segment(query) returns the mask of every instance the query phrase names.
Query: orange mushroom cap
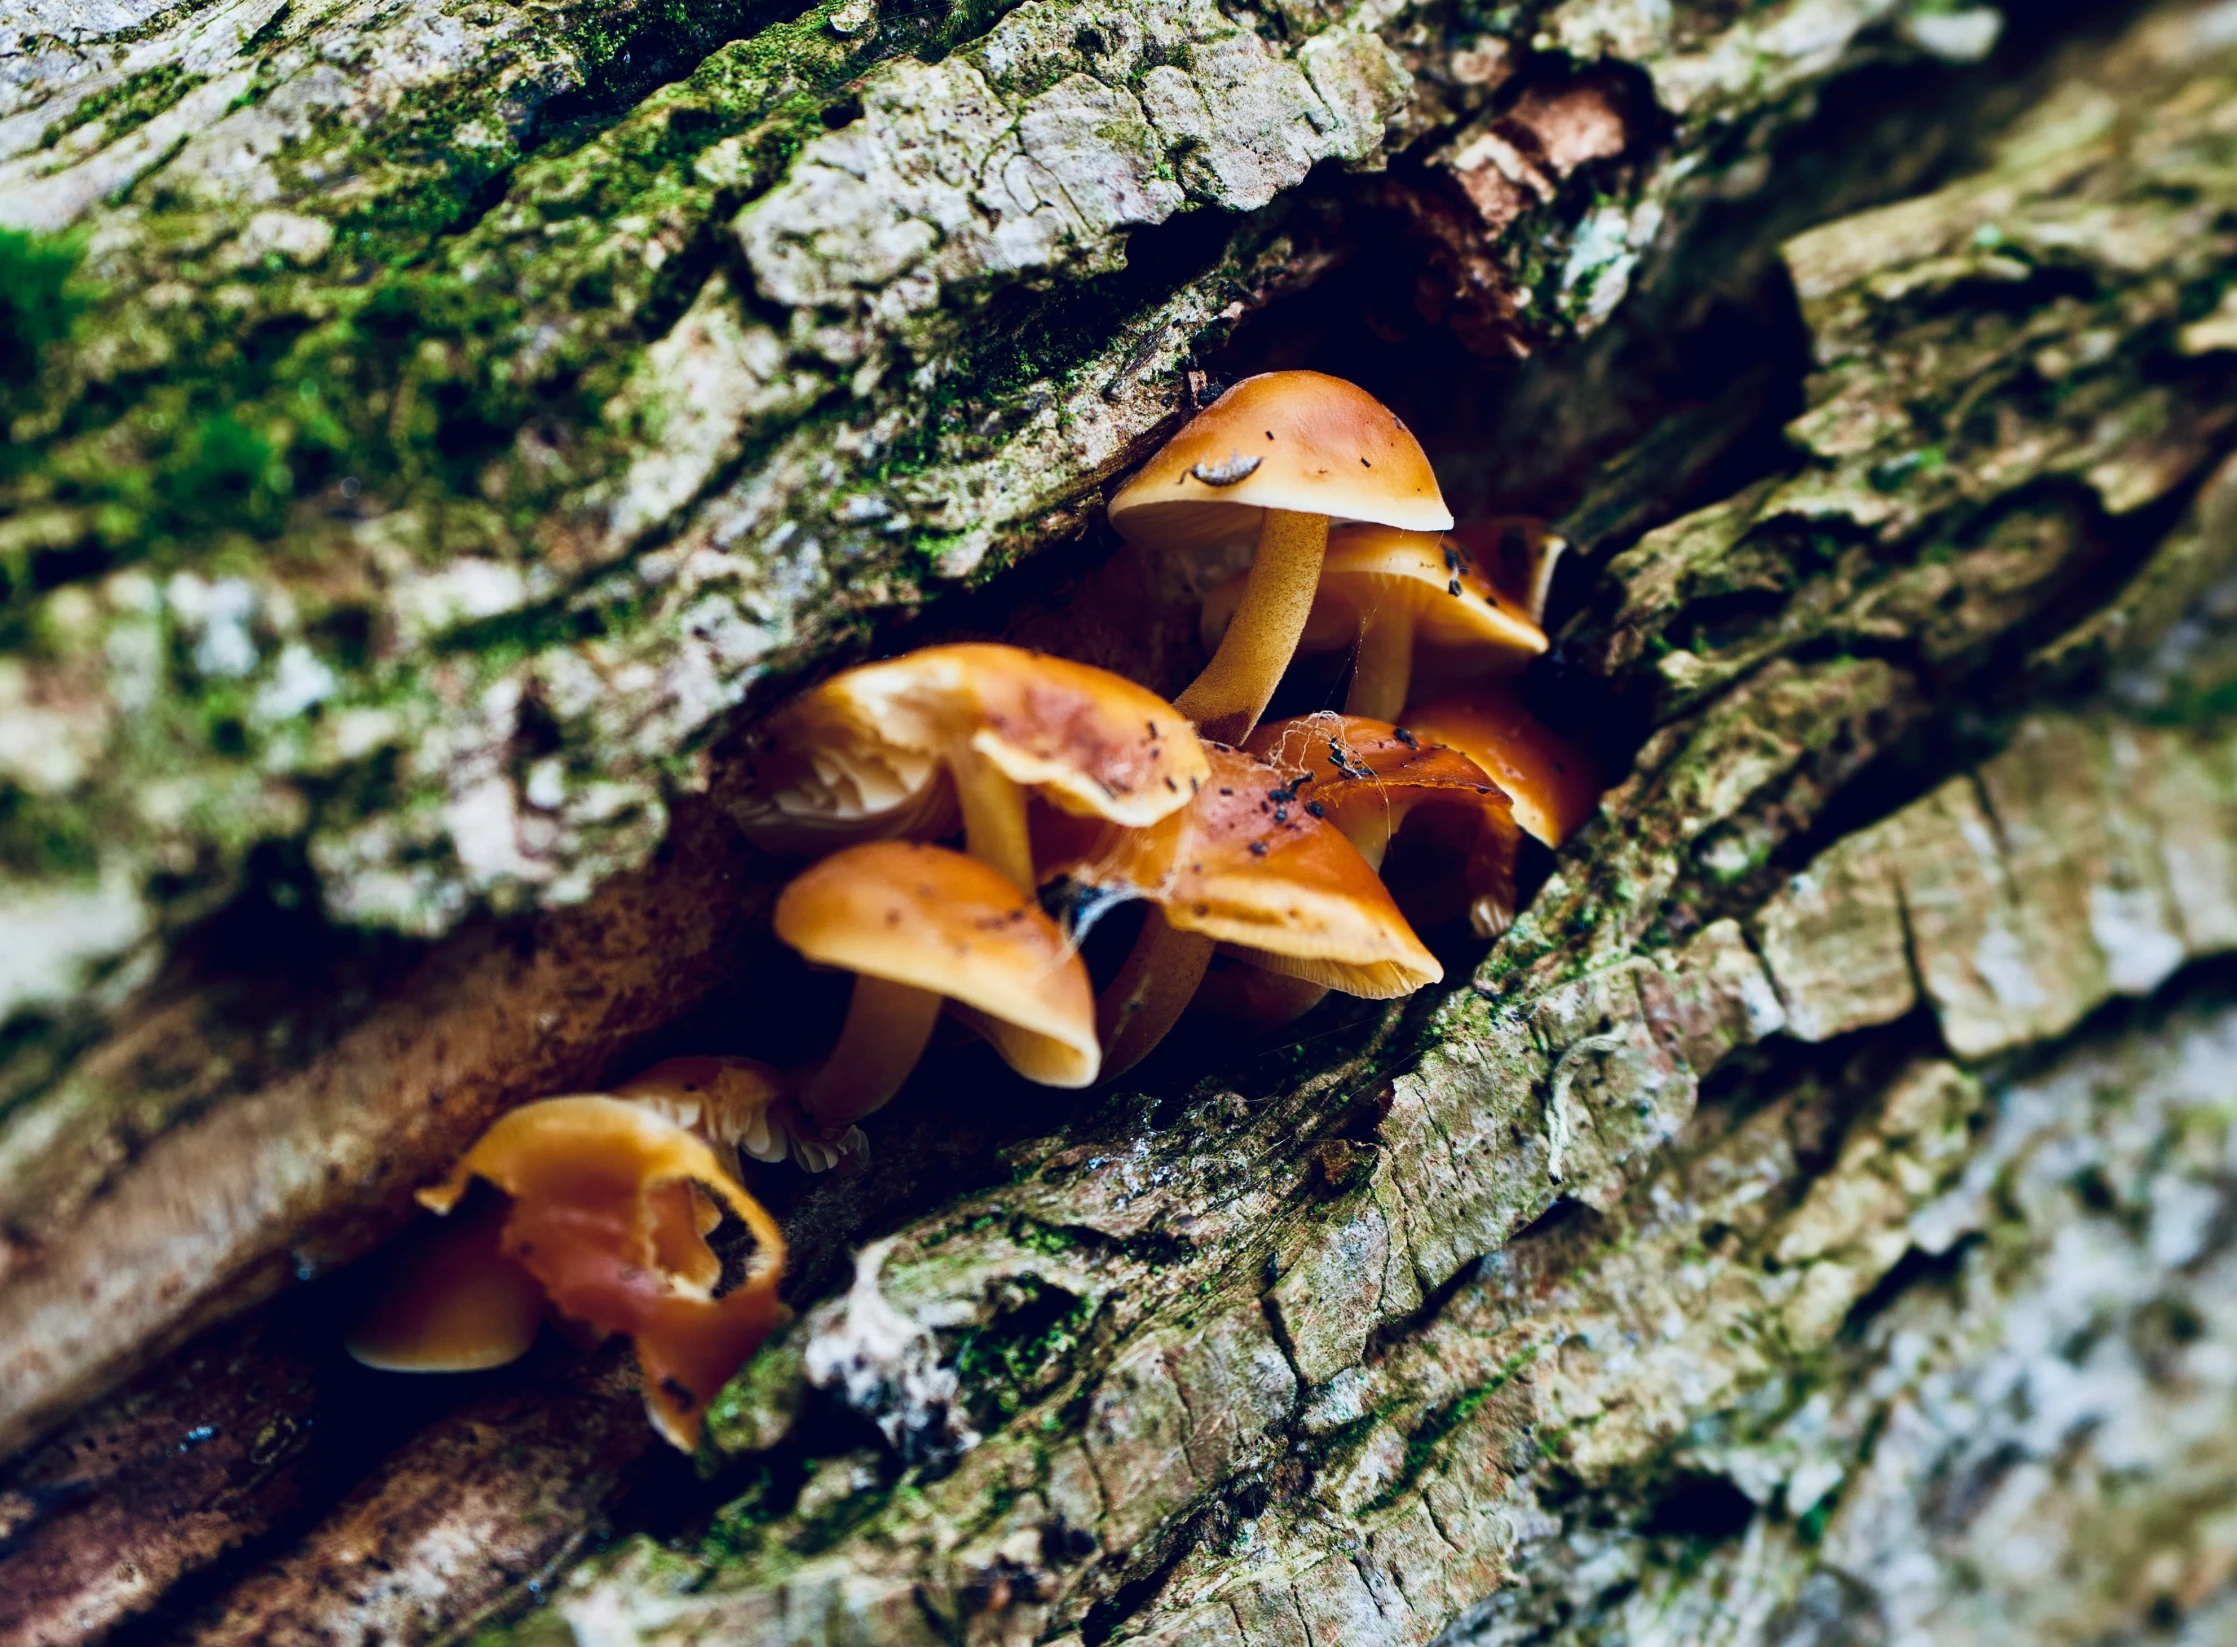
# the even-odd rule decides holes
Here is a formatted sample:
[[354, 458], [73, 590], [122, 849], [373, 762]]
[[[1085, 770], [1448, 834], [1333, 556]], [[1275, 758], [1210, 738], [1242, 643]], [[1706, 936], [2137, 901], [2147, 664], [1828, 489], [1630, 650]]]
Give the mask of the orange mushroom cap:
[[1408, 869], [1394, 865], [1388, 873], [1400, 906], [1426, 926], [1467, 913], [1478, 936], [1495, 937], [1512, 923], [1515, 903], [1514, 872], [1519, 836], [1510, 801], [1489, 776], [1465, 756], [1386, 723], [1354, 716], [1319, 714], [1265, 725], [1250, 739], [1250, 750], [1278, 767], [1379, 868], [1389, 841], [1402, 831], [1433, 849]]
[[900, 842], [873, 842], [850, 848], [805, 870], [782, 893], [773, 918], [777, 935], [812, 961], [940, 995], [959, 1005], [1019, 1073], [1048, 1086], [1083, 1087], [1093, 1083], [1099, 1063], [1093, 991], [1084, 965], [1055, 922], [997, 871], [966, 856], [940, 847]]
[[[1364, 622], [1379, 610], [1402, 605], [1413, 619], [1416, 647], [1455, 655], [1441, 660], [1448, 673], [1516, 670], [1547, 649], [1547, 636], [1512, 597], [1506, 597], [1455, 542], [1439, 535], [1370, 525], [1346, 527], [1331, 536], [1318, 589], [1299, 652], [1321, 652], [1350, 648], [1359, 641]], [[1241, 599], [1244, 580], [1236, 577], [1207, 594], [1199, 617], [1205, 646], [1216, 647]]]
[[1408, 710], [1408, 726], [1419, 738], [1458, 750], [1486, 772], [1511, 798], [1517, 823], [1537, 840], [1556, 846], [1593, 816], [1601, 796], [1596, 764], [1588, 752], [1553, 733], [1531, 716], [1511, 689], [1489, 686], [1440, 698]]
[[1457, 524], [1450, 534], [1508, 600], [1533, 623], [1542, 627], [1554, 572], [1570, 545], [1546, 520], [1527, 516], [1510, 516]]
[[[434, 1211], [449, 1212], [479, 1176], [512, 1198], [501, 1236], [503, 1252], [538, 1280], [556, 1310], [598, 1331], [627, 1333], [633, 1340], [643, 1375], [648, 1412], [663, 1436], [685, 1451], [695, 1445], [706, 1406], [777, 1324], [785, 1242], [773, 1219], [725, 1171], [706, 1142], [640, 1104], [605, 1096], [574, 1096], [534, 1102], [501, 1117], [456, 1165], [448, 1179], [418, 1197]], [[702, 1197], [744, 1223], [755, 1244], [740, 1284], [720, 1297], [714, 1291], [723, 1266], [706, 1244]]]
[[500, 1249], [505, 1206], [493, 1198], [454, 1222], [408, 1232], [397, 1245], [374, 1305], [344, 1340], [348, 1353], [362, 1364], [384, 1371], [453, 1373], [484, 1370], [504, 1365], [526, 1353], [536, 1338], [545, 1309], [542, 1284]]
[[1442, 968], [1416, 936], [1374, 872], [1338, 830], [1312, 813], [1279, 771], [1243, 753], [1211, 745], [1211, 776], [1192, 806], [1149, 831], [1090, 830], [1048, 818], [1035, 839], [1047, 845], [1050, 869], [1086, 886], [1125, 890], [1156, 901], [1170, 926], [1237, 946], [1254, 964], [1359, 996], [1381, 999], [1405, 995], [1442, 979]]
[[1179, 711], [1145, 687], [1091, 666], [1004, 645], [971, 643], [932, 647], [843, 672], [790, 702], [766, 722], [757, 738], [752, 794], [735, 809], [749, 836], [775, 850], [813, 852], [854, 841], [944, 835], [956, 828], [957, 808], [950, 766], [965, 750], [982, 758], [1011, 782], [1035, 791], [1063, 810], [1144, 827], [1184, 805], [1206, 771], [1196, 733]]
[[1284, 370], [1239, 381], [1183, 427], [1108, 504], [1112, 526], [1129, 540], [1175, 551], [1247, 543], [1254, 537], [1266, 508], [1431, 531], [1448, 529], [1453, 522], [1425, 453], [1395, 414], [1358, 386], [1320, 373]]

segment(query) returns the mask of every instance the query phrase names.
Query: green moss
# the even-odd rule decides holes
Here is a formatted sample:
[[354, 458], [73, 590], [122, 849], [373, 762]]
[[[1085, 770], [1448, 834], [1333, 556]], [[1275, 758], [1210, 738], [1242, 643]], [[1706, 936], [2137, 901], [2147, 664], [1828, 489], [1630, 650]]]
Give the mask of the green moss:
[[121, 82], [85, 98], [63, 119], [48, 126], [42, 135], [41, 147], [52, 148], [66, 136], [98, 120], [106, 123], [101, 139], [109, 144], [162, 113], [206, 80], [206, 76], [186, 73], [177, 63], [167, 63], [126, 76]]
[[39, 797], [10, 786], [0, 788], [0, 871], [30, 881], [89, 878], [97, 872], [100, 831], [83, 808]]
[[962, 1336], [955, 1353], [955, 1366], [964, 1388], [972, 1392], [979, 1410], [974, 1416], [983, 1422], [1009, 1419], [1049, 1386], [1095, 1313], [1092, 1301], [1029, 1275], [1009, 1283], [1016, 1296], [995, 1320]]
[[[50, 349], [70, 337], [91, 295], [76, 276], [82, 250], [77, 239], [49, 237], [0, 228], [0, 423], [29, 408], [42, 363]], [[0, 455], [0, 473], [13, 466]], [[2, 452], [13, 442], [0, 442]]]

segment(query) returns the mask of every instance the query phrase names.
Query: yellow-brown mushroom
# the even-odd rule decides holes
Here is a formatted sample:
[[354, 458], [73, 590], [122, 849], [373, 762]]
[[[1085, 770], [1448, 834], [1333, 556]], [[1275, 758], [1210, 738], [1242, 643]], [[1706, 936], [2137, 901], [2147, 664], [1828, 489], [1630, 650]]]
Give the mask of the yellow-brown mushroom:
[[1442, 978], [1442, 968], [1420, 942], [1372, 870], [1338, 830], [1318, 816], [1284, 776], [1260, 760], [1219, 746], [1209, 746], [1211, 776], [1192, 806], [1149, 831], [1093, 829], [1065, 820], [1047, 819], [1041, 832], [1051, 870], [1081, 885], [1150, 900], [1144, 932], [1099, 1004], [1105, 1077], [1123, 1072], [1156, 1046], [1185, 1008], [1218, 945], [1262, 968], [1356, 995], [1380, 1000], [1407, 994]]
[[975, 643], [932, 647], [844, 672], [792, 701], [768, 719], [756, 740], [750, 794], [735, 810], [748, 835], [773, 850], [813, 853], [868, 840], [938, 838], [961, 823], [971, 855], [999, 869], [1023, 892], [1035, 885], [1024, 811], [1029, 791], [1068, 812], [1134, 827], [1146, 826], [1185, 805], [1206, 770], [1196, 734], [1180, 711], [1150, 691], [1105, 670], [1008, 646]]
[[1281, 771], [1378, 871], [1384, 871], [1390, 846], [1402, 831], [1421, 847], [1410, 865], [1385, 872], [1401, 909], [1425, 928], [1465, 914], [1478, 937], [1496, 937], [1511, 925], [1515, 911], [1515, 865], [1520, 836], [1508, 797], [1481, 768], [1463, 755], [1389, 723], [1350, 715], [1321, 714], [1268, 724], [1255, 733], [1249, 748]]
[[1408, 728], [1420, 739], [1454, 748], [1481, 768], [1510, 797], [1518, 825], [1538, 840], [1555, 847], [1591, 818], [1598, 805], [1600, 790], [1596, 764], [1587, 751], [1549, 731], [1531, 715], [1511, 690], [1493, 684], [1440, 697], [1407, 711]]
[[[1516, 671], [1547, 648], [1546, 635], [1511, 597], [1503, 597], [1450, 537], [1373, 525], [1347, 527], [1332, 536], [1300, 652], [1356, 649], [1345, 713], [1388, 721], [1399, 714], [1414, 678], [1417, 649], [1448, 676]], [[1240, 580], [1232, 580], [1206, 596], [1201, 621], [1206, 646], [1217, 644], [1230, 627], [1243, 595]]]
[[1182, 428], [1110, 502], [1113, 527], [1131, 541], [1162, 550], [1195, 552], [1256, 541], [1256, 555], [1238, 600], [1236, 613], [1205, 670], [1175, 702], [1208, 738], [1237, 744], [1253, 729], [1294, 653], [1310, 612], [1332, 522], [1363, 521], [1418, 531], [1440, 532], [1453, 524], [1426, 456], [1395, 413], [1352, 384], [1317, 372], [1268, 373], [1239, 382]]
[[[375, 1367], [433, 1367], [462, 1338], [458, 1323], [477, 1316], [486, 1324], [464, 1335], [487, 1349], [471, 1357], [449, 1356], [452, 1367], [497, 1365], [526, 1348], [544, 1303], [589, 1335], [626, 1334], [636, 1348], [649, 1415], [664, 1438], [686, 1451], [695, 1445], [706, 1405], [777, 1324], [785, 1244], [775, 1222], [731, 1176], [705, 1141], [642, 1103], [593, 1094], [527, 1104], [501, 1117], [461, 1159], [445, 1182], [418, 1197], [432, 1212], [451, 1214], [477, 1179], [502, 1193], [456, 1230], [442, 1230], [417, 1250], [446, 1255], [438, 1266], [408, 1261], [392, 1275], [383, 1298], [348, 1342], [352, 1354]], [[742, 1222], [753, 1244], [736, 1286], [717, 1291], [725, 1268], [705, 1239], [726, 1214]]]
[[775, 911], [776, 934], [811, 961], [856, 974], [852, 1001], [833, 1053], [799, 1082], [797, 1106], [806, 1127], [828, 1144], [892, 1097], [906, 1080], [929, 1041], [944, 998], [988, 1038], [1013, 1069], [1044, 1086], [1085, 1087], [1097, 1078], [1094, 995], [1083, 964], [1053, 920], [996, 869], [936, 845], [875, 841], [850, 848], [808, 868], [785, 889]]

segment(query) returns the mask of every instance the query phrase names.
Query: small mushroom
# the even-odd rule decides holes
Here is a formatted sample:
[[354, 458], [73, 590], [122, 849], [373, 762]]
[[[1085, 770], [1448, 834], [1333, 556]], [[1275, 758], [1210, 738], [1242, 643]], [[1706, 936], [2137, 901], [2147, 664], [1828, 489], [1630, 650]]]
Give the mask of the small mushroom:
[[1105, 670], [1008, 646], [976, 643], [933, 647], [846, 671], [792, 701], [768, 720], [757, 739], [751, 794], [737, 813], [749, 836], [773, 850], [815, 853], [863, 840], [938, 837], [953, 831], [959, 810], [969, 852], [1030, 893], [1035, 883], [1024, 810], [1028, 790], [1063, 810], [1132, 827], [1145, 827], [1186, 804], [1206, 769], [1195, 732], [1177, 709], [1146, 689]]
[[722, 1149], [739, 1150], [762, 1162], [782, 1162], [788, 1153], [788, 1137], [781, 1108], [788, 1085], [783, 1074], [760, 1060], [731, 1056], [682, 1056], [662, 1061], [615, 1088], [612, 1095], [642, 1104]]
[[1098, 1004], [1105, 1077], [1121, 1073], [1154, 1048], [1185, 1009], [1217, 946], [1226, 946], [1258, 967], [1359, 996], [1387, 1000], [1441, 980], [1443, 970], [1415, 935], [1370, 867], [1336, 828], [1317, 814], [1308, 798], [1266, 763], [1221, 746], [1208, 746], [1211, 776], [1191, 806], [1150, 830], [1089, 829], [1069, 820], [1048, 819], [1042, 832], [1052, 869], [1081, 885], [1151, 900], [1143, 934]]
[[1451, 533], [1467, 556], [1486, 571], [1491, 581], [1530, 622], [1543, 628], [1553, 576], [1569, 545], [1543, 518], [1510, 516], [1458, 524]]
[[1466, 912], [1478, 937], [1496, 937], [1512, 924], [1515, 900], [1514, 872], [1519, 836], [1509, 798], [1482, 769], [1463, 755], [1384, 721], [1322, 713], [1264, 726], [1251, 738], [1250, 749], [1290, 777], [1372, 866], [1382, 871], [1392, 841], [1403, 831], [1429, 849], [1416, 857], [1413, 871], [1389, 876], [1400, 907], [1423, 926], [1433, 926]]
[[1022, 1076], [1045, 1085], [1082, 1088], [1095, 1081], [1099, 1063], [1093, 993], [1085, 967], [1053, 920], [996, 869], [940, 846], [876, 841], [847, 849], [805, 870], [782, 893], [773, 916], [776, 934], [812, 962], [856, 973], [852, 1000], [834, 1052], [800, 1081], [797, 1104], [808, 1128], [829, 1141], [898, 1092], [924, 1051], [946, 998]]
[[1555, 847], [1592, 817], [1601, 796], [1595, 761], [1587, 752], [1548, 730], [1527, 711], [1511, 689], [1489, 686], [1435, 699], [1408, 712], [1408, 727], [1419, 738], [1457, 750], [1485, 771], [1511, 798], [1516, 821], [1530, 836]]
[[1267, 373], [1238, 383], [1183, 427], [1110, 502], [1111, 525], [1129, 540], [1162, 551], [1202, 551], [1256, 540], [1256, 556], [1241, 589], [1235, 614], [1206, 669], [1175, 702], [1208, 738], [1237, 744], [1255, 727], [1305, 629], [1333, 521], [1363, 521], [1430, 533], [1453, 524], [1426, 456], [1398, 418], [1366, 392], [1342, 380], [1309, 371]]
[[[1548, 646], [1544, 633], [1511, 597], [1504, 597], [1450, 538], [1373, 525], [1348, 527], [1331, 536], [1315, 602], [1299, 650], [1309, 652], [1357, 647], [1345, 713], [1383, 720], [1397, 716], [1405, 702], [1414, 673], [1417, 648], [1438, 654], [1446, 674], [1476, 674], [1519, 669]], [[1216, 644], [1229, 629], [1244, 593], [1240, 580], [1230, 580], [1206, 597], [1201, 620], [1206, 646]]]
[[542, 1284], [500, 1249], [505, 1203], [494, 1195], [475, 1204], [450, 1223], [412, 1229], [397, 1243], [372, 1308], [344, 1339], [345, 1350], [360, 1363], [383, 1371], [459, 1373], [501, 1367], [525, 1354], [536, 1338], [546, 1307]]
[[[555, 1098], [526, 1105], [501, 1117], [461, 1159], [443, 1184], [420, 1193], [422, 1203], [439, 1214], [452, 1212], [477, 1178], [509, 1197], [500, 1237], [501, 1254], [533, 1278], [557, 1312], [599, 1334], [624, 1333], [634, 1341], [650, 1417], [664, 1438], [688, 1452], [695, 1444], [707, 1404], [777, 1324], [785, 1242], [774, 1221], [729, 1175], [706, 1142], [639, 1103], [599, 1095]], [[754, 1246], [735, 1287], [717, 1293], [725, 1267], [705, 1242], [712, 1219], [726, 1213], [739, 1219]]]

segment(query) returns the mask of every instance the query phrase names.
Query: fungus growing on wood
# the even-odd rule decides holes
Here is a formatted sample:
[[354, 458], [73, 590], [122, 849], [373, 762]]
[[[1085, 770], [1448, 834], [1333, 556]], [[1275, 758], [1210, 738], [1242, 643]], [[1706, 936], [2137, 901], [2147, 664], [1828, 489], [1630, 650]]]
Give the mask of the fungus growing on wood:
[[737, 813], [749, 836], [775, 850], [816, 853], [863, 840], [937, 837], [953, 831], [959, 810], [969, 852], [1030, 893], [1035, 882], [1024, 815], [1028, 790], [1064, 811], [1132, 827], [1148, 826], [1185, 804], [1206, 770], [1196, 734], [1179, 710], [1145, 688], [1105, 670], [1005, 645], [960, 644], [934, 647], [846, 671], [794, 700], [771, 717], [758, 736], [750, 796]]
[[786, 1159], [791, 1138], [783, 1108], [787, 1084], [781, 1072], [759, 1060], [733, 1056], [682, 1056], [662, 1061], [613, 1089], [613, 1096], [643, 1104], [723, 1150], [740, 1151], [757, 1160], [776, 1163]]
[[345, 1338], [345, 1349], [360, 1363], [384, 1371], [456, 1373], [485, 1370], [507, 1364], [525, 1354], [534, 1342], [545, 1313], [545, 1288], [500, 1248], [505, 1204], [493, 1196], [448, 1223], [412, 1229], [395, 1246], [373, 1306]]
[[1207, 667], [1175, 703], [1210, 738], [1237, 744], [1254, 728], [1298, 644], [1310, 613], [1332, 522], [1361, 521], [1428, 533], [1453, 524], [1426, 456], [1396, 415], [1355, 385], [1314, 372], [1292, 371], [1255, 376], [1235, 385], [1176, 434], [1109, 503], [1109, 519], [1122, 536], [1154, 549], [1198, 551], [1256, 541], [1257, 553], [1240, 592], [1236, 612]]
[[1529, 835], [1554, 847], [1590, 819], [1598, 805], [1600, 789], [1595, 762], [1587, 752], [1543, 727], [1508, 688], [1488, 686], [1435, 699], [1408, 712], [1408, 728], [1420, 739], [1456, 749], [1488, 774], [1511, 799], [1516, 821]]
[[[1331, 536], [1313, 608], [1298, 650], [1312, 652], [1357, 647], [1345, 712], [1387, 721], [1401, 713], [1414, 675], [1417, 648], [1431, 654], [1447, 676], [1518, 670], [1547, 647], [1545, 634], [1512, 597], [1505, 597], [1450, 538], [1373, 525], [1347, 527]], [[1244, 593], [1240, 579], [1221, 585], [1206, 598], [1200, 619], [1206, 646], [1218, 644], [1230, 628]]]
[[1512, 516], [1458, 524], [1449, 534], [1506, 600], [1533, 624], [1542, 628], [1555, 570], [1570, 545], [1543, 518]]
[[1392, 841], [1403, 831], [1420, 851], [1385, 875], [1401, 908], [1419, 924], [1432, 927], [1465, 912], [1478, 937], [1493, 938], [1507, 929], [1514, 917], [1514, 871], [1519, 835], [1509, 798], [1474, 761], [1386, 722], [1361, 717], [1322, 714], [1269, 724], [1253, 735], [1249, 751], [1269, 761], [1303, 790], [1371, 865], [1383, 871]]
[[1099, 1065], [1093, 993], [1085, 967], [1054, 921], [998, 871], [962, 854], [931, 845], [875, 841], [850, 848], [807, 869], [783, 891], [774, 915], [776, 934], [811, 961], [857, 975], [847, 1016], [832, 1055], [800, 1080], [796, 1102], [805, 1124], [828, 1142], [891, 1099], [920, 1059], [946, 998], [1022, 1076], [1045, 1085], [1082, 1088], [1095, 1081]]
[[1442, 968], [1419, 940], [1369, 865], [1298, 787], [1262, 761], [1222, 747], [1210, 746], [1211, 777], [1191, 806], [1149, 831], [1094, 829], [1052, 818], [1039, 833], [1052, 871], [1083, 885], [1151, 900], [1143, 933], [1099, 1004], [1106, 1076], [1120, 1073], [1156, 1047], [1186, 1007], [1218, 945], [1260, 967], [1359, 996], [1382, 999], [1408, 994], [1442, 978]]
[[[506, 1196], [497, 1250], [533, 1280], [555, 1311], [598, 1334], [626, 1333], [636, 1349], [650, 1418], [666, 1440], [687, 1451], [695, 1445], [706, 1405], [777, 1324], [785, 1243], [774, 1221], [729, 1175], [706, 1142], [643, 1105], [603, 1095], [556, 1098], [529, 1104], [502, 1116], [458, 1162], [447, 1181], [418, 1197], [433, 1212], [450, 1213], [479, 1178]], [[705, 1240], [723, 1213], [739, 1219], [754, 1242], [737, 1285], [717, 1294], [724, 1267]], [[350, 1347], [365, 1360], [363, 1331]]]

